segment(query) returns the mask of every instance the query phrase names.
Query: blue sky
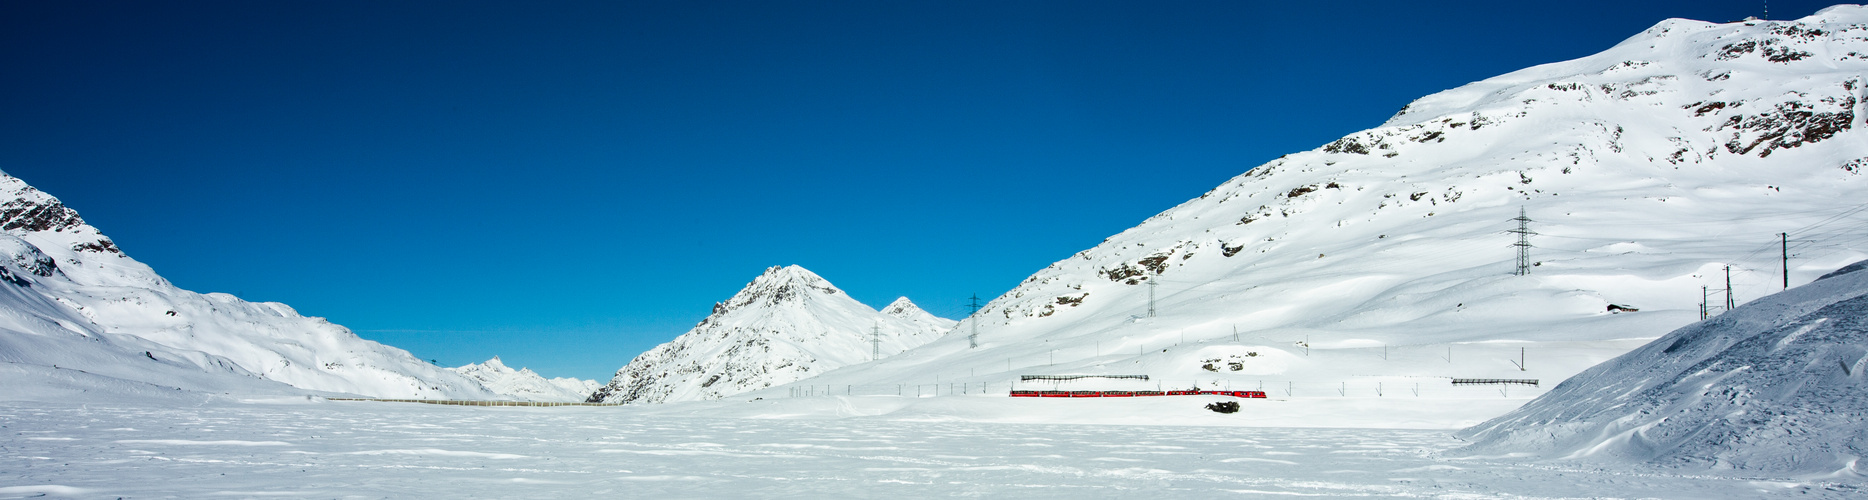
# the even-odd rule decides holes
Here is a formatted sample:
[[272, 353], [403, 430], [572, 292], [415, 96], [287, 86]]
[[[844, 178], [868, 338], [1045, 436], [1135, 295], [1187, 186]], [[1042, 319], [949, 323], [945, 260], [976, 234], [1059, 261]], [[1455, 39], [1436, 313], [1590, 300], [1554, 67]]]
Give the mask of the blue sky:
[[[995, 296], [1034, 272], [1271, 159], [1374, 126], [1416, 97], [1521, 68], [1589, 55], [1670, 16], [1726, 22], [1760, 13], [1763, 2], [1701, 1], [1637, 2], [874, 2], [4, 2], [0, 16], [0, 168], [59, 197], [128, 252], [183, 288], [285, 303], [450, 367], [500, 356], [546, 375], [605, 379], [635, 355], [684, 331], [769, 265], [801, 264], [877, 308], [904, 294], [943, 317], [963, 317], [967, 295]], [[1827, 4], [1773, 1], [1771, 18], [1801, 18]]]

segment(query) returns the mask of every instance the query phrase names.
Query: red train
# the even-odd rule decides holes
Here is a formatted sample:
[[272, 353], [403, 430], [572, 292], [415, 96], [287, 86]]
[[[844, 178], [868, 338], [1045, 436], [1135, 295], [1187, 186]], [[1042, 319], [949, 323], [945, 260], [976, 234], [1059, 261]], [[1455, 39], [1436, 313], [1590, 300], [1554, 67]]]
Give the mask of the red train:
[[1015, 390], [1010, 393], [1010, 397], [1051, 397], [1072, 398], [1095, 397], [1139, 397], [1162, 396], [1201, 395], [1211, 395], [1230, 396], [1240, 398], [1267, 398], [1266, 393], [1262, 391], [1232, 391], [1198, 390], [1142, 391], [1047, 391]]

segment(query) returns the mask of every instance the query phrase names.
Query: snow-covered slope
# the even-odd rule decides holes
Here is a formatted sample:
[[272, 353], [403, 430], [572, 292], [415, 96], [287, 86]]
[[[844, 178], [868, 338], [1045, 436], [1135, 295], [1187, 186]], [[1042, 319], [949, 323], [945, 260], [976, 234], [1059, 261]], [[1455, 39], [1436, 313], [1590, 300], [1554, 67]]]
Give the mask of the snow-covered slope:
[[[1021, 374], [1074, 373], [1149, 374], [1156, 384], [1263, 387], [1291, 397], [1387, 397], [1403, 394], [1529, 398], [1558, 381], [1698, 318], [1702, 287], [1724, 289], [1723, 267], [1730, 264], [1738, 303], [1778, 290], [1777, 233], [1788, 232], [1793, 245], [1791, 281], [1806, 282], [1825, 270], [1868, 256], [1859, 237], [1868, 148], [1861, 129], [1868, 62], [1868, 8], [1841, 5], [1802, 20], [1718, 24], [1667, 20], [1598, 55], [1522, 70], [1418, 99], [1382, 126], [1267, 163], [1037, 273], [978, 312], [979, 347], [957, 334], [876, 364], [851, 367], [812, 381], [819, 384], [969, 382], [1001, 385]], [[1516, 277], [1514, 234], [1521, 209], [1529, 218], [1531, 272]], [[1451, 378], [1538, 379], [1540, 386], [1451, 387]], [[1455, 420], [1477, 422], [1497, 414], [1473, 414]], [[1640, 309], [1617, 314], [1611, 304]]]
[[64, 401], [102, 399], [189, 397], [199, 393], [286, 394], [303, 390], [261, 379], [225, 358], [192, 350], [175, 349], [131, 336], [108, 332], [39, 289], [57, 286], [66, 279], [55, 260], [12, 234], [0, 234], [0, 381], [0, 400]]
[[1551, 457], [1709, 467], [1767, 474], [1805, 474], [1862, 479], [1868, 472], [1868, 408], [1868, 308], [1868, 260], [1808, 284], [1760, 299], [1720, 316], [1675, 331], [1643, 347], [1570, 378], [1549, 393], [1511, 413], [1460, 433], [1474, 442], [1461, 453], [1492, 455], [1533, 453]]
[[[69, 207], [18, 179], [0, 172], [0, 252], [8, 262], [0, 288], [0, 357], [11, 364], [8, 371], [41, 373], [38, 383], [82, 387], [95, 382], [98, 389], [149, 384], [215, 392], [232, 392], [239, 389], [276, 390], [276, 385], [249, 383], [241, 379], [278, 382], [307, 390], [401, 398], [490, 398], [496, 396], [470, 379], [417, 359], [405, 351], [359, 338], [348, 330], [319, 318], [302, 316], [283, 303], [250, 303], [224, 293], [200, 294], [176, 288], [145, 265], [129, 257]], [[111, 379], [89, 382], [66, 380], [74, 370]]]
[[[591, 397], [590, 401], [634, 403], [713, 399], [808, 378], [838, 367], [871, 361], [878, 350], [884, 358], [933, 340], [952, 327], [953, 321], [932, 317], [905, 299], [899, 299], [883, 314], [855, 300], [815, 274], [796, 265], [769, 268], [730, 299], [715, 305], [713, 313], [688, 332], [635, 358]], [[872, 334], [881, 341], [872, 345]]]
[[525, 401], [582, 402], [603, 385], [597, 381], [563, 377], [547, 379], [526, 368], [512, 369], [504, 364], [498, 356], [485, 362], [467, 365], [450, 369], [478, 382], [495, 393]]

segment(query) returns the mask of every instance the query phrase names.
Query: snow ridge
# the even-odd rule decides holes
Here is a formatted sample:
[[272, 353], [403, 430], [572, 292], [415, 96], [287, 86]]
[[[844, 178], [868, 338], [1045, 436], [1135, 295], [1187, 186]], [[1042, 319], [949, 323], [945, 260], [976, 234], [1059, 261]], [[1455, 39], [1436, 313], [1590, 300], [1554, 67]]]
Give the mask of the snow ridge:
[[[0, 235], [0, 260], [6, 260], [0, 279], [0, 316], [12, 320], [0, 323], [0, 357], [12, 364], [7, 368], [39, 379], [49, 387], [67, 387], [82, 393], [89, 383], [99, 388], [156, 386], [207, 392], [329, 392], [393, 398], [483, 399], [497, 397], [476, 382], [413, 357], [405, 351], [359, 338], [347, 329], [316, 317], [304, 317], [285, 304], [248, 302], [224, 293], [202, 294], [176, 288], [145, 265], [133, 259], [59, 200], [11, 176], [0, 172]], [[298, 388], [289, 391], [276, 383]]]
[[811, 377], [831, 369], [872, 360], [871, 332], [880, 332], [880, 352], [885, 357], [936, 339], [952, 327], [952, 321], [933, 317], [904, 299], [899, 299], [883, 314], [851, 298], [824, 279], [796, 265], [769, 268], [725, 302], [715, 304], [713, 313], [686, 333], [635, 358], [588, 399], [594, 402], [651, 403], [719, 398]]

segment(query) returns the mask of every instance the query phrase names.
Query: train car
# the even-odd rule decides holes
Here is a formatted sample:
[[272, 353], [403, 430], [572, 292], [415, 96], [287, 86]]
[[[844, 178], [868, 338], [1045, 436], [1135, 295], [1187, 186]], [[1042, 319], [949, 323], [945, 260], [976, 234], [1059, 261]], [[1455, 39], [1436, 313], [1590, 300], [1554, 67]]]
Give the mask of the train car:
[[1133, 397], [1133, 393], [1129, 391], [1102, 391], [1102, 397]]
[[1133, 391], [1132, 394], [1136, 397], [1163, 396], [1166, 394], [1162, 391]]
[[1039, 397], [1039, 391], [1021, 390], [1014, 390], [1010, 392], [1010, 397]]
[[1066, 391], [1040, 391], [1039, 396], [1042, 397], [1070, 397], [1070, 393]]
[[1267, 398], [1266, 392], [1261, 391], [1244, 391], [1245, 395], [1240, 397], [1251, 398]]
[[1075, 398], [1098, 397], [1102, 397], [1103, 392], [1097, 391], [1073, 391], [1069, 393], [1069, 397]]

